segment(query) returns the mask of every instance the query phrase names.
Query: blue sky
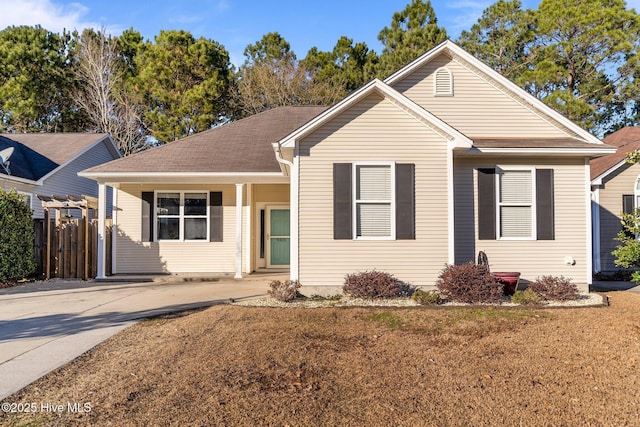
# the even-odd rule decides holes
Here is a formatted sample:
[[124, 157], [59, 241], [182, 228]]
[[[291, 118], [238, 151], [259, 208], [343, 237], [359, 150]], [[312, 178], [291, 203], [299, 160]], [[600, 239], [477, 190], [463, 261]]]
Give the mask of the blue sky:
[[[239, 1], [225, 0], [0, 0], [0, 29], [12, 25], [40, 25], [49, 30], [58, 32], [64, 28], [81, 30], [86, 27], [103, 28], [114, 34], [131, 27], [141, 32], [145, 38], [150, 39], [164, 29], [181, 29], [189, 31], [196, 37], [202, 36], [220, 42], [230, 53], [232, 62], [237, 65], [244, 60], [242, 53], [247, 45], [255, 42], [268, 32], [277, 31], [288, 41], [299, 58], [303, 58], [311, 47], [316, 46], [323, 51], [332, 49], [339, 37], [345, 35], [358, 42], [363, 41], [380, 54], [381, 46], [377, 39], [378, 32], [390, 23], [394, 12], [402, 10], [411, 0], [323, 0], [311, 2], [299, 0], [275, 0], [271, 1], [249, 0]], [[496, 0], [432, 0], [439, 24], [445, 27], [450, 37], [455, 40], [462, 30], [470, 28], [477, 20], [484, 9]], [[523, 0], [524, 7], [536, 8], [540, 0]], [[640, 0], [627, 0], [628, 7], [640, 10]]]

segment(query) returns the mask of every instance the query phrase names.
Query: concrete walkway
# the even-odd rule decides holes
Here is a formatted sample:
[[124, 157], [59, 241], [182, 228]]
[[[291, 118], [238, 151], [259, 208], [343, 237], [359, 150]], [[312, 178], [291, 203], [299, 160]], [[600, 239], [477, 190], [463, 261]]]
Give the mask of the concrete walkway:
[[257, 275], [239, 281], [228, 278], [193, 278], [187, 279], [166, 277], [154, 282], [106, 282], [58, 281], [38, 282], [12, 288], [0, 290], [0, 401], [46, 374], [72, 360], [118, 332], [133, 324], [140, 319], [161, 314], [229, 302], [230, 298], [240, 299], [264, 296], [268, 288], [268, 282], [274, 278], [284, 279], [283, 275]]

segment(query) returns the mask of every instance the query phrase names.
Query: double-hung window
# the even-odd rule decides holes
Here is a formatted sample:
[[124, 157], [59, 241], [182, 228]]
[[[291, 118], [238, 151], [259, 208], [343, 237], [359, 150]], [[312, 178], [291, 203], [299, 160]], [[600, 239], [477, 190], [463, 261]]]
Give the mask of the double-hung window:
[[508, 170], [502, 170], [497, 174], [498, 180], [498, 203], [497, 228], [499, 231], [499, 237], [506, 239], [527, 239], [534, 238], [535, 234], [535, 216], [534, 195], [536, 194], [535, 187], [535, 177], [533, 169], [516, 169]]
[[395, 217], [394, 194], [395, 184], [394, 179], [395, 175], [394, 164], [387, 163], [385, 164], [354, 164], [354, 215], [353, 220], [356, 239], [395, 239]]
[[208, 241], [209, 220], [208, 211], [208, 193], [204, 192], [159, 192], [156, 194], [157, 240], [164, 240], [189, 241]]

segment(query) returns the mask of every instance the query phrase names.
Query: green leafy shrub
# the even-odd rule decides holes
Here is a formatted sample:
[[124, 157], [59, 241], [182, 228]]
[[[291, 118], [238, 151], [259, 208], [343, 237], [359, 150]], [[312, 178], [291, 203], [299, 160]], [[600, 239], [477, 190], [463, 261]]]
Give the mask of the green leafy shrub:
[[372, 271], [368, 271], [349, 274], [345, 277], [345, 282], [343, 286], [343, 292], [348, 295], [355, 298], [372, 298], [376, 299], [381, 298], [408, 297], [412, 294], [413, 288], [408, 284], [394, 277], [391, 273]]
[[0, 281], [5, 282], [23, 278], [35, 272], [34, 251], [34, 235], [32, 219], [32, 212], [22, 196], [13, 190], [5, 193], [0, 187]]
[[441, 295], [447, 299], [457, 302], [468, 303], [496, 303], [500, 301], [503, 295], [504, 288], [503, 284], [499, 283], [488, 271], [485, 267], [471, 262], [461, 265], [447, 265], [440, 274], [436, 284]]
[[426, 291], [418, 289], [411, 295], [411, 299], [420, 305], [432, 305], [440, 303], [440, 297], [437, 291]]
[[[640, 209], [635, 209], [634, 213], [630, 214], [623, 214], [621, 218], [622, 229], [619, 231], [615, 240], [621, 242], [612, 253], [615, 258], [615, 264], [626, 269], [635, 269], [640, 268], [640, 241], [635, 237], [640, 235]], [[632, 271], [630, 280], [635, 283], [640, 284], [640, 271]]]
[[269, 283], [270, 288], [267, 293], [273, 298], [283, 302], [289, 302], [293, 300], [300, 295], [298, 291], [300, 289], [301, 285], [299, 281], [295, 281], [287, 280], [283, 282], [279, 280], [274, 280]]
[[517, 290], [511, 298], [511, 301], [516, 304], [525, 305], [532, 305], [539, 304], [543, 299], [535, 292], [532, 289], [528, 288], [525, 290]]
[[533, 282], [529, 284], [529, 289], [536, 293], [545, 300], [553, 300], [562, 301], [575, 300], [580, 298], [580, 295], [576, 285], [570, 279], [563, 276], [558, 277], [550, 275], [539, 277]]

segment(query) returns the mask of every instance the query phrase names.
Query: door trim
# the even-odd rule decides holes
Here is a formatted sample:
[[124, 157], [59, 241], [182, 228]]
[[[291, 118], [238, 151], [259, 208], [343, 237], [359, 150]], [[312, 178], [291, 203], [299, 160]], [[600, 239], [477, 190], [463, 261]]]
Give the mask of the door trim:
[[[271, 210], [290, 210], [290, 204], [267, 204], [265, 207], [265, 260], [267, 268], [289, 268], [291, 264], [271, 264]], [[289, 238], [291, 243], [291, 233], [289, 233]]]

